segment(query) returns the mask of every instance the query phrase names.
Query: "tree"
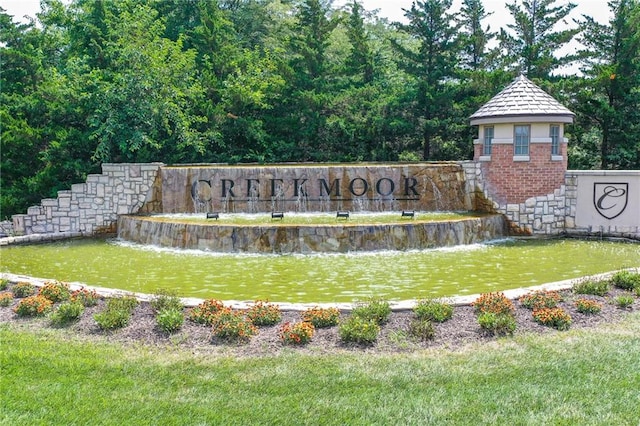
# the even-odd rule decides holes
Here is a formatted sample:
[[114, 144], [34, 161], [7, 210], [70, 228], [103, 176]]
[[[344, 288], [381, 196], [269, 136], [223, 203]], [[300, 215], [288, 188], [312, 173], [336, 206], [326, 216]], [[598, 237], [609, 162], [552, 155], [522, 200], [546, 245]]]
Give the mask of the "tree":
[[347, 32], [351, 46], [351, 52], [347, 61], [347, 71], [350, 75], [358, 77], [364, 85], [373, 82], [374, 72], [374, 60], [373, 55], [365, 28], [362, 12], [362, 6], [355, 0], [350, 4], [351, 10], [348, 21]]
[[521, 4], [516, 0], [506, 6], [516, 23], [506, 25], [513, 33], [507, 32], [503, 27], [498, 37], [504, 55], [505, 65], [509, 68], [524, 74], [531, 79], [548, 79], [553, 71], [576, 60], [576, 55], [564, 55], [560, 57], [555, 56], [559, 49], [568, 44], [580, 30], [576, 28], [557, 31], [553, 29], [560, 23], [567, 25], [566, 17], [576, 5], [570, 2], [563, 6], [552, 7], [558, 0], [522, 0]]
[[452, 0], [413, 1], [411, 9], [405, 11], [405, 16], [408, 20], [408, 24], [396, 24], [399, 30], [409, 35], [416, 46], [405, 45], [393, 40], [393, 45], [403, 60], [400, 64], [415, 80], [415, 97], [414, 114], [418, 120], [417, 125], [421, 129], [422, 143], [422, 156], [424, 160], [430, 160], [432, 156], [432, 145], [435, 139], [441, 141], [447, 138], [446, 122], [452, 107], [451, 92], [458, 62], [459, 46], [457, 37], [459, 26], [454, 15], [447, 12], [451, 8]]
[[461, 33], [461, 38], [460, 42], [462, 55], [461, 68], [476, 71], [490, 69], [495, 67], [495, 60], [498, 52], [494, 50], [490, 52], [488, 46], [496, 37], [497, 33], [491, 31], [489, 26], [483, 29], [482, 25], [482, 21], [489, 17], [491, 13], [486, 13], [481, 0], [463, 0], [459, 17]]
[[183, 51], [181, 41], [174, 42], [162, 36], [165, 28], [153, 9], [144, 5], [134, 5], [131, 10], [124, 10], [116, 20], [110, 22], [110, 39], [106, 48], [110, 63], [109, 69], [95, 73], [97, 84], [93, 91], [95, 108], [88, 119], [91, 127], [90, 140], [95, 142], [94, 158], [98, 161], [148, 162], [153, 161], [175, 162], [195, 159], [204, 153], [204, 142], [197, 129], [197, 124], [206, 119], [194, 112], [193, 105], [198, 105], [203, 92], [195, 77], [196, 51]]
[[604, 169], [613, 168], [640, 168], [640, 113], [637, 108], [640, 103], [640, 3], [636, 0], [615, 0], [608, 3], [613, 16], [607, 26], [601, 24], [591, 17], [585, 16], [581, 24], [583, 31], [579, 41], [586, 47], [581, 53], [584, 57], [582, 70], [587, 77], [575, 107], [579, 114], [579, 120], [583, 121], [586, 128], [594, 124], [601, 134], [600, 151], [600, 167]]

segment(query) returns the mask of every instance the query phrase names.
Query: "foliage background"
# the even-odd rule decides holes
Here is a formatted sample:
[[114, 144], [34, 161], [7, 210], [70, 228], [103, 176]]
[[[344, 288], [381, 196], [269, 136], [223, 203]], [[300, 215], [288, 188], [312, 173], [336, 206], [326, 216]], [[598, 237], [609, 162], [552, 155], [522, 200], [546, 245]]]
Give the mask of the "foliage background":
[[[74, 0], [66, 5], [57, 0], [44, 0], [37, 21], [22, 25], [0, 9], [0, 55], [1, 190], [0, 217], [11, 216], [100, 170], [101, 162], [231, 162], [453, 160], [470, 159], [475, 129], [468, 125], [468, 116], [522, 72], [577, 114], [575, 124], [568, 127], [570, 168], [640, 169], [640, 6], [637, 0], [609, 1], [612, 19], [604, 25], [587, 16], [569, 24], [565, 18], [574, 6], [551, 0], [514, 0], [506, 6], [516, 22], [494, 32], [483, 23], [487, 16], [481, 0], [464, 0], [461, 10], [451, 10], [451, 0], [414, 1], [403, 24], [389, 22], [352, 0], [343, 8], [334, 8], [330, 0]], [[586, 49], [557, 58], [556, 53], [576, 37]], [[579, 64], [581, 75], [560, 76], [556, 71], [568, 64]]]

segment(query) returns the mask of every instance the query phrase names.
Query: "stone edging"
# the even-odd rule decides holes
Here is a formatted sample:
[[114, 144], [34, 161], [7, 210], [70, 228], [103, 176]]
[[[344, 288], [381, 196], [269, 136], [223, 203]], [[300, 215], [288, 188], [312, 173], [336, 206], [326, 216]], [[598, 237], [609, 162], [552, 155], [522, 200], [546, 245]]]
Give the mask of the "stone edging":
[[[571, 289], [576, 282], [587, 279], [594, 279], [601, 280], [609, 278], [620, 270], [609, 272], [528, 287], [502, 291], [507, 298], [516, 299], [532, 291], [542, 290], [551, 291], [558, 291]], [[82, 288], [95, 291], [103, 297], [114, 297], [128, 295], [133, 295], [140, 301], [150, 302], [155, 295], [107, 288], [90, 286], [76, 282], [69, 282], [70, 289], [74, 291]], [[344, 312], [350, 312], [354, 307], [354, 303], [299, 303], [273, 302], [284, 311], [303, 311], [312, 307], [320, 307], [325, 308], [334, 307]], [[15, 282], [24, 281], [40, 287], [49, 281], [55, 280], [8, 273], [0, 273], [1, 278]], [[441, 298], [456, 306], [464, 306], [469, 305], [478, 298], [481, 294], [471, 294], [471, 295], [447, 297]], [[392, 311], [405, 311], [412, 310], [419, 301], [414, 299], [394, 302], [390, 302]], [[254, 302], [231, 300], [224, 300], [224, 304], [235, 309], [248, 309]], [[181, 298], [182, 303], [188, 308], [197, 306], [206, 299], [196, 298]], [[628, 271], [640, 273], [640, 268], [627, 268]]]

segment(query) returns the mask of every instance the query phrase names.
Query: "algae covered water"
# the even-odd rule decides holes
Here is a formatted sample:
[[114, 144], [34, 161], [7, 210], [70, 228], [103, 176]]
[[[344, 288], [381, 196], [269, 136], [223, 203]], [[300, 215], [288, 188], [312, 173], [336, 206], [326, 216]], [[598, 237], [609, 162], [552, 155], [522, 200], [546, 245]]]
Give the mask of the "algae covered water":
[[461, 295], [525, 287], [623, 268], [640, 266], [640, 245], [620, 242], [569, 240], [509, 240], [488, 243], [409, 252], [394, 251], [348, 254], [276, 255], [246, 255], [215, 253], [191, 250], [175, 250], [130, 244], [115, 240], [73, 240], [49, 244], [5, 247], [0, 250], [1, 271], [151, 294], [159, 289], [175, 289], [180, 296], [232, 300], [267, 299], [274, 302], [349, 302], [374, 296], [394, 300], [414, 299], [423, 297]]

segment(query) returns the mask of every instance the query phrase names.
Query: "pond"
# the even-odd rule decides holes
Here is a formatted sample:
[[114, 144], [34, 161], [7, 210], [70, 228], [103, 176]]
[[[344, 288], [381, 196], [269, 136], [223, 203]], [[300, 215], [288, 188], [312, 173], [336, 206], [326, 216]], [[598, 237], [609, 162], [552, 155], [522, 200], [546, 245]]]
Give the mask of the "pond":
[[267, 299], [273, 302], [349, 302], [374, 296], [394, 300], [418, 299], [423, 297], [461, 295], [525, 287], [623, 268], [640, 266], [640, 245], [618, 242], [571, 240], [523, 240], [511, 239], [445, 248], [415, 251], [389, 251], [362, 253], [269, 255], [265, 254], [230, 254], [191, 250], [164, 249], [112, 240], [83, 239], [40, 245], [10, 246], [1, 249], [1, 271], [137, 292], [152, 293], [159, 289], [175, 289], [181, 296], [230, 300], [246, 300]]

